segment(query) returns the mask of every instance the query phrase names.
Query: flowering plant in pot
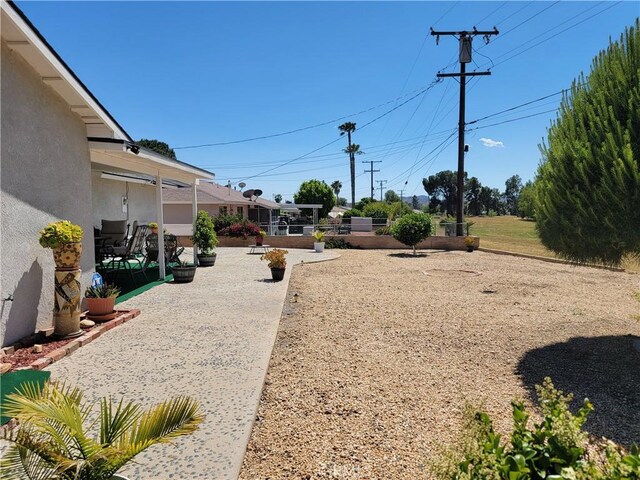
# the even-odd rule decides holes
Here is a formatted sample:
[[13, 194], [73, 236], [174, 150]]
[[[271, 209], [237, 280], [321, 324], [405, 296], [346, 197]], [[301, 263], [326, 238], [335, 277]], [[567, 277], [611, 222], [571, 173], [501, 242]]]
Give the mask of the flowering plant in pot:
[[114, 311], [115, 301], [120, 293], [120, 289], [118, 286], [105, 283], [105, 284], [87, 287], [85, 291], [85, 297], [86, 305], [89, 311], [88, 314], [94, 316], [102, 316], [110, 314]]
[[199, 265], [205, 267], [214, 265], [217, 255], [214, 250], [218, 243], [218, 239], [216, 234], [213, 220], [209, 214], [204, 210], [200, 210], [197, 215], [192, 241], [195, 248], [198, 248], [199, 252], [197, 255]]
[[287, 250], [279, 249], [273, 249], [266, 253], [261, 256], [261, 260], [265, 260], [269, 262], [267, 266], [271, 269], [272, 275], [272, 279], [275, 281], [280, 281], [283, 279], [286, 267], [286, 260], [285, 256], [288, 252]]
[[48, 224], [44, 229], [39, 232], [40, 236], [39, 242], [42, 247], [53, 249], [54, 260], [58, 269], [63, 270], [75, 270], [79, 268], [79, 263], [82, 252], [82, 245], [83, 231], [81, 227], [67, 220], [63, 220]]
[[262, 246], [263, 244], [264, 239], [267, 235], [267, 233], [266, 231], [261, 229], [256, 237], [256, 246]]
[[28, 479], [94, 480], [125, 479], [114, 474], [139, 454], [156, 443], [168, 443], [177, 437], [193, 433], [204, 419], [199, 403], [190, 397], [178, 396], [145, 410], [137, 403], [121, 401], [114, 403], [110, 397], [104, 397], [98, 402], [99, 408], [98, 418], [91, 413], [97, 403], [85, 401], [79, 389], [57, 383], [36, 384], [26, 383], [15, 393], [8, 395], [5, 414], [18, 420], [19, 428], [5, 430], [4, 440], [11, 443], [0, 460], [0, 469], [3, 473], [3, 478]]
[[158, 223], [156, 222], [150, 222], [149, 221], [148, 226], [153, 234], [158, 234]]
[[470, 236], [467, 236], [464, 238], [464, 242], [468, 252], [473, 252], [474, 248], [475, 238]]
[[312, 234], [315, 240], [314, 244], [314, 248], [317, 253], [320, 253], [324, 251], [325, 244], [324, 242], [325, 232], [320, 230], [315, 230]]

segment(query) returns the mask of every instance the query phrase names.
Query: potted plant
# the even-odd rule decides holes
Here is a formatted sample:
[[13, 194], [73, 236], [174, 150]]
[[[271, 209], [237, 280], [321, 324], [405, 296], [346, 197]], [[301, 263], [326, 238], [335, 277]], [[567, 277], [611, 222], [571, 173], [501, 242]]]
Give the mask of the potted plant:
[[149, 222], [148, 226], [151, 230], [152, 233], [157, 235], [158, 233], [158, 224], [155, 222]]
[[261, 260], [265, 260], [269, 262], [268, 266], [271, 270], [272, 276], [273, 281], [281, 281], [284, 277], [286, 266], [286, 261], [285, 256], [288, 252], [287, 250], [279, 249], [273, 249], [266, 253], [261, 256]]
[[115, 402], [108, 396], [97, 402], [99, 415], [91, 415], [96, 403], [84, 400], [81, 390], [63, 384], [53, 383], [38, 384], [26, 383], [15, 393], [8, 395], [5, 414], [16, 419], [20, 427], [5, 431], [4, 437], [10, 444], [0, 461], [5, 478], [28, 479], [61, 479], [94, 480], [127, 479], [115, 473], [153, 444], [171, 442], [175, 437], [190, 434], [197, 430], [204, 417], [197, 401], [187, 396], [178, 396], [145, 410], [138, 404], [131, 402]]
[[320, 230], [315, 230], [312, 234], [315, 240], [314, 245], [315, 252], [320, 253], [324, 251], [325, 244], [324, 242], [325, 232]]
[[264, 239], [267, 235], [267, 233], [266, 231], [261, 229], [259, 232], [259, 234], [255, 237], [256, 241], [256, 246], [262, 246], [263, 244]]
[[174, 283], [188, 283], [192, 282], [195, 276], [196, 270], [196, 265], [189, 263], [185, 261], [180, 261], [178, 265], [177, 265], [172, 268], [172, 272], [174, 279]]
[[51, 223], [39, 232], [40, 236], [39, 242], [41, 246], [52, 249], [57, 270], [67, 271], [78, 270], [80, 259], [82, 252], [82, 244], [83, 232], [81, 227], [72, 223], [67, 220], [60, 221]]
[[194, 248], [198, 248], [199, 252], [197, 255], [199, 265], [203, 267], [214, 266], [217, 255], [214, 250], [218, 244], [218, 240], [212, 218], [206, 211], [200, 210], [197, 215], [194, 231], [192, 238]]
[[474, 237], [468, 236], [467, 235], [464, 239], [464, 242], [467, 249], [467, 252], [473, 252], [474, 248], [474, 244], [475, 240]]
[[96, 317], [104, 316], [114, 313], [115, 301], [120, 292], [120, 288], [118, 286], [105, 283], [101, 285], [93, 286], [88, 287], [85, 291], [85, 300], [89, 315], [95, 318]]

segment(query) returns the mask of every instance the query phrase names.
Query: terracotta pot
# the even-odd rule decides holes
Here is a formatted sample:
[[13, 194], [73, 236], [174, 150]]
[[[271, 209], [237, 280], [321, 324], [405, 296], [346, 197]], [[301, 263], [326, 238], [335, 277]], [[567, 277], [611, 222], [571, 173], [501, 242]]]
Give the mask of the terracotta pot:
[[273, 281], [281, 281], [283, 280], [286, 268], [271, 268], [272, 277]]
[[77, 270], [79, 267], [80, 260], [82, 253], [82, 242], [76, 242], [74, 243], [65, 243], [53, 249], [54, 261], [58, 270], [65, 271]]
[[151, 228], [151, 230], [152, 234], [153, 234], [157, 235], [158, 233], [158, 227], [154, 228]]
[[256, 246], [262, 246], [264, 238], [263, 239], [262, 235], [259, 235], [255, 237]]
[[86, 298], [86, 305], [89, 311], [89, 315], [105, 315], [113, 312], [115, 305], [115, 297], [110, 297], [108, 298]]

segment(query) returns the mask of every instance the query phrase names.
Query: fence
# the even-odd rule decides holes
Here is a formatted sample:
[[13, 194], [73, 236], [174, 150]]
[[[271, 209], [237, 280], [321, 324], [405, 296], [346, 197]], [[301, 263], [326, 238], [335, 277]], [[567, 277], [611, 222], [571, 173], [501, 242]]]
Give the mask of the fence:
[[[388, 226], [387, 220], [373, 218], [369, 227], [362, 222], [358, 222], [358, 228], [354, 224], [353, 229], [351, 222], [345, 222], [337, 224], [328, 223], [318, 224], [295, 223], [282, 225], [277, 222], [265, 223], [259, 223], [260, 228], [266, 231], [269, 236], [284, 235], [298, 235], [307, 236], [312, 234], [312, 232], [318, 230], [326, 232], [330, 232], [337, 235], [348, 235], [354, 232], [375, 234], [377, 229]], [[462, 225], [462, 231], [464, 236], [469, 236], [470, 228], [470, 224], [466, 222], [461, 223], [449, 222], [443, 222], [433, 221], [431, 236], [438, 236], [453, 237], [457, 236], [457, 229], [458, 225]]]

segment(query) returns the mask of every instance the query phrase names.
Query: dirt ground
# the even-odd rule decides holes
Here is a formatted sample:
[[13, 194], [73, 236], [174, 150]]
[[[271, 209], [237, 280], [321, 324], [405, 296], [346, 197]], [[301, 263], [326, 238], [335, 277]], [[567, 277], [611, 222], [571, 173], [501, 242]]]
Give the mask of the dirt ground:
[[450, 443], [458, 434], [464, 402], [482, 403], [493, 416], [497, 430], [507, 433], [511, 424], [510, 400], [518, 396], [537, 409], [534, 387], [549, 375], [559, 389], [575, 394], [576, 399], [590, 398], [596, 408], [587, 425], [588, 431], [626, 445], [640, 441], [640, 321], [630, 318], [640, 312], [640, 305], [632, 294], [640, 288], [640, 275], [559, 264], [480, 252], [427, 252], [415, 259], [403, 251], [346, 251], [338, 260], [295, 267], [289, 289], [289, 301], [285, 307], [262, 398], [240, 479], [402, 479], [429, 478], [427, 465], [442, 444]]

